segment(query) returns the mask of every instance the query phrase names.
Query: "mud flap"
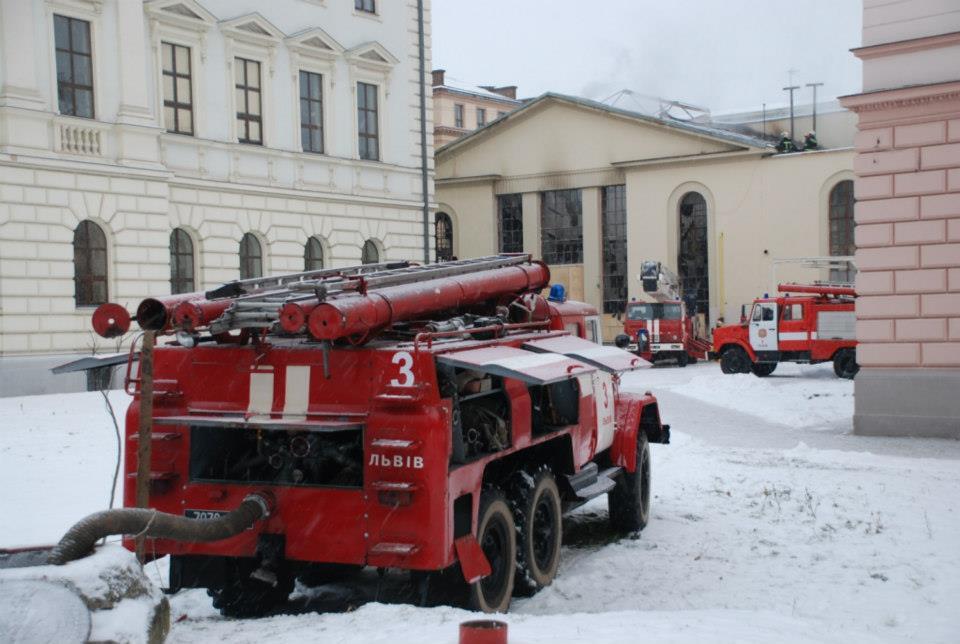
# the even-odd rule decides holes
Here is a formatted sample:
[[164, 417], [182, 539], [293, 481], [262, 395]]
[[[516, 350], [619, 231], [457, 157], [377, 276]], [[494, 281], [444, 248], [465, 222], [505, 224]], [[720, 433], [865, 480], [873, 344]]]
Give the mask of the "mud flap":
[[460, 563], [464, 578], [469, 585], [491, 574], [491, 567], [477, 540], [474, 535], [466, 535], [456, 539], [454, 544]]

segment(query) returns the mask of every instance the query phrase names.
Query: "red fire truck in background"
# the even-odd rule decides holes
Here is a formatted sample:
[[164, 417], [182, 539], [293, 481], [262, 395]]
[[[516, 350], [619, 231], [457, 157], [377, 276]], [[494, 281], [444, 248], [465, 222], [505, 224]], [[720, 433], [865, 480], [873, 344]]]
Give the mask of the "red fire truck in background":
[[[565, 300], [557, 288], [548, 301], [538, 294], [549, 282], [548, 267], [525, 256], [504, 255], [423, 266], [403, 262], [360, 266], [233, 282], [208, 292], [143, 300], [135, 316], [140, 326], [178, 339], [155, 349], [149, 506], [165, 513], [214, 521], [254, 495], [266, 516], [252, 528], [222, 540], [200, 543], [151, 537], [145, 552], [170, 556], [170, 588], [206, 587], [224, 615], [256, 615], [287, 599], [296, 577], [329, 565], [406, 569], [429, 581], [431, 573], [454, 574], [474, 610], [506, 611], [514, 594], [531, 593], [551, 583], [558, 570], [564, 512], [606, 493], [613, 527], [626, 531], [642, 530], [650, 515], [650, 443], [669, 443], [669, 427], [662, 424], [654, 395], [621, 391], [620, 375], [649, 364], [628, 352], [586, 339], [597, 332], [597, 311], [589, 305]], [[135, 399], [126, 416], [126, 507], [135, 506], [140, 387], [127, 368]], [[131, 317], [113, 303], [97, 310], [93, 325], [103, 335], [114, 338], [127, 330]]]
[[836, 375], [842, 378], [853, 378], [857, 372], [854, 301], [855, 289], [849, 284], [816, 283], [811, 285], [797, 284], [780, 284], [778, 290], [783, 294], [778, 297], [765, 297], [755, 300], [749, 313], [741, 323], [718, 328], [713, 330], [714, 354], [719, 356], [723, 373], [730, 374], [751, 372], [760, 377], [771, 375], [781, 361], [814, 364], [832, 361]]
[[[679, 367], [684, 367], [689, 363], [706, 358], [711, 346], [710, 342], [700, 330], [700, 320], [687, 314], [686, 305], [681, 298], [679, 288], [679, 278], [659, 262], [646, 261], [641, 264], [640, 280], [645, 294], [655, 302], [640, 302], [634, 301], [627, 303], [624, 333], [628, 339], [628, 348], [652, 363], [674, 359]], [[620, 344], [626, 344], [621, 338]]]

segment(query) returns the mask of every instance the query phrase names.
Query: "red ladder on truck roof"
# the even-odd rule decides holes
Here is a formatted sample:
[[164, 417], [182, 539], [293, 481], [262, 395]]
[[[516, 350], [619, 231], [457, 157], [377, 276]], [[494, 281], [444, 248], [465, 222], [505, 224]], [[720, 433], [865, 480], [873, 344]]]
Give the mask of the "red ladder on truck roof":
[[[359, 321], [348, 319], [347, 311], [362, 308], [383, 324], [386, 316], [397, 322], [397, 308], [406, 299], [400, 289], [417, 289], [417, 311], [421, 314], [494, 298], [501, 295], [537, 291], [549, 282], [549, 271], [542, 263], [532, 261], [528, 254], [503, 254], [492, 256], [425, 265], [405, 261], [303, 272], [229, 282], [210, 291], [146, 299], [139, 306], [135, 317], [141, 328], [162, 332], [207, 330], [214, 335], [237, 329], [264, 329], [277, 325], [288, 334], [301, 334], [308, 330], [317, 339], [334, 339], [356, 332]], [[130, 315], [117, 304], [104, 304], [94, 314], [94, 328], [107, 330], [112, 338], [129, 329]], [[376, 301], [361, 297], [369, 293], [380, 294]], [[318, 322], [310, 324], [311, 314]]]

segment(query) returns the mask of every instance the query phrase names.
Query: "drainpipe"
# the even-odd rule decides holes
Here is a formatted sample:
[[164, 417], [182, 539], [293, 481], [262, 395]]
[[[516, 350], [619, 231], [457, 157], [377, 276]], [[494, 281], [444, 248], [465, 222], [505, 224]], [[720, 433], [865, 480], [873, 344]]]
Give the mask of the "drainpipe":
[[426, 119], [425, 50], [424, 15], [423, 0], [417, 0], [418, 26], [420, 114], [421, 128], [420, 136], [421, 150], [421, 181], [423, 200], [422, 210], [423, 218], [423, 239], [424, 261], [425, 265], [430, 262], [429, 234], [429, 215], [428, 168]]

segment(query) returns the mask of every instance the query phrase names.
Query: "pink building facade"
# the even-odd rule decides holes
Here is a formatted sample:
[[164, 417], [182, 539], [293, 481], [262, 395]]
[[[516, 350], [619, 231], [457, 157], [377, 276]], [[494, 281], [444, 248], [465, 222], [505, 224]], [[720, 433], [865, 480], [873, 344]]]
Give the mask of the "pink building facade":
[[857, 291], [858, 360], [862, 368], [855, 381], [854, 431], [861, 434], [960, 437], [960, 3], [935, 0], [864, 0], [863, 46], [852, 51], [863, 63], [863, 93], [842, 98], [841, 103], [859, 116], [855, 164]]

